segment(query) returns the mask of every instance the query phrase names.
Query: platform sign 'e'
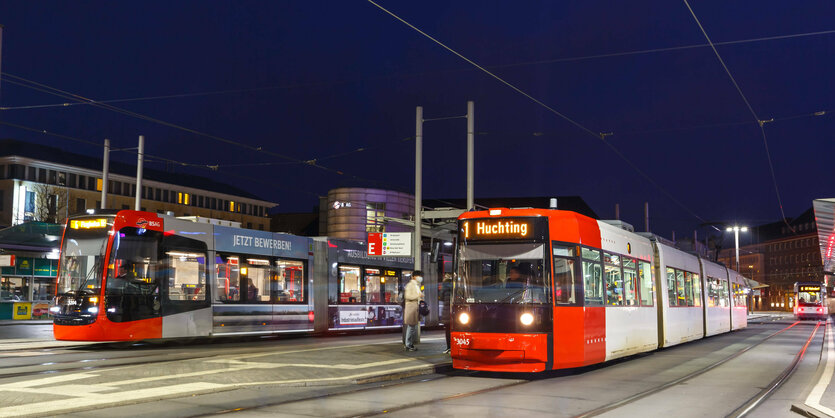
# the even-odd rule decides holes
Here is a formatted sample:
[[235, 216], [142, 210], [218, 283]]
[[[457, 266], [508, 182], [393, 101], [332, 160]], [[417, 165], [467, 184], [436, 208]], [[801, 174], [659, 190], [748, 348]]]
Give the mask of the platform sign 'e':
[[367, 254], [370, 256], [412, 256], [412, 233], [368, 233], [368, 243]]

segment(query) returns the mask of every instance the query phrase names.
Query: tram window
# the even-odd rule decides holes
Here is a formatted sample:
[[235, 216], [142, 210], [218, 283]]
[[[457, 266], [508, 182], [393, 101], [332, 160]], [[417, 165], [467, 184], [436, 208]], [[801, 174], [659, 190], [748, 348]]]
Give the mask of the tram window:
[[555, 256], [553, 266], [555, 285], [555, 303], [559, 305], [566, 304], [572, 304], [576, 303], [576, 298], [574, 282], [575, 281], [574, 266], [574, 260]]
[[270, 303], [270, 288], [271, 278], [274, 273], [269, 260], [260, 258], [247, 258], [245, 266], [240, 269], [242, 290], [246, 284], [246, 291], [241, 293], [247, 303]]
[[114, 236], [105, 287], [105, 305], [108, 319], [115, 322], [124, 322], [159, 317], [161, 305], [160, 294], [162, 279], [158, 266], [158, 244], [161, 238], [161, 233], [140, 228], [127, 227], [122, 229]]
[[688, 272], [677, 272], [677, 278], [679, 275], [683, 275], [684, 290], [684, 294], [685, 306], [694, 306], [693, 297], [693, 292], [692, 273]]
[[381, 278], [382, 282], [383, 298], [383, 303], [392, 304], [397, 303], [399, 294], [399, 277], [388, 273], [396, 273], [396, 271], [388, 271], [386, 275]]
[[604, 302], [603, 295], [603, 289], [602, 266], [598, 263], [583, 261], [582, 263], [584, 282], [584, 297], [586, 306], [603, 306]]
[[380, 269], [365, 269], [365, 283], [366, 303], [378, 304], [381, 303], [382, 297]]
[[[634, 269], [635, 264], [634, 260], [624, 259], [623, 280], [623, 304], [626, 306], [634, 306], [638, 305], [637, 286], [637, 273]], [[633, 269], [626, 268], [628, 260], [633, 268]]]
[[218, 300], [224, 303], [232, 303], [240, 301], [240, 259], [236, 256], [225, 256], [219, 255], [216, 260]]
[[639, 283], [641, 303], [642, 306], [654, 306], [655, 289], [654, 281], [652, 277], [652, 268], [651, 263], [640, 261], [638, 263]]
[[358, 304], [363, 303], [361, 291], [360, 276], [361, 276], [360, 267], [348, 266], [339, 266], [339, 302], [343, 304]]
[[605, 265], [606, 281], [606, 286], [607, 305], [612, 306], [623, 306], [624, 302], [623, 287], [623, 281], [620, 266]]
[[687, 306], [685, 291], [685, 279], [684, 272], [680, 270], [675, 270], [676, 292], [677, 306]]
[[692, 276], [692, 281], [691, 281], [693, 289], [692, 288], [693, 296], [693, 306], [699, 307], [702, 305], [701, 298], [702, 297], [701, 292], [701, 286], [700, 275], [693, 273], [689, 273], [693, 275]]
[[582, 255], [583, 259], [595, 261], [599, 261], [601, 260], [600, 251], [596, 250], [591, 250], [586, 248], [582, 248]]
[[678, 300], [676, 290], [676, 284], [675, 269], [667, 267], [666, 272], [667, 276], [668, 296], [668, 300], [669, 306], [678, 306]]
[[301, 303], [305, 301], [304, 263], [299, 261], [287, 260], [278, 259], [276, 262], [277, 269], [276, 276], [271, 289], [275, 301], [280, 303], [297, 302]]
[[169, 251], [165, 253], [168, 259], [168, 296], [169, 300], [186, 301], [202, 301], [206, 299], [205, 278], [205, 265], [206, 255], [201, 253], [182, 251]]

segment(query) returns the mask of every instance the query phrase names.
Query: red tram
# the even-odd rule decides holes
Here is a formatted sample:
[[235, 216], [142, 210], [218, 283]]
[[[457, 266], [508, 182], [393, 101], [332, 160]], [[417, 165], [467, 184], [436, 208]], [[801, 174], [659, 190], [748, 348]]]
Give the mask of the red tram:
[[658, 237], [633, 233], [614, 222], [599, 221], [570, 211], [502, 208], [464, 213], [459, 218], [458, 271], [453, 294], [451, 339], [453, 368], [513, 372], [531, 372], [588, 365], [672, 345], [747, 326], [745, 279], [735, 271], [678, 250]]

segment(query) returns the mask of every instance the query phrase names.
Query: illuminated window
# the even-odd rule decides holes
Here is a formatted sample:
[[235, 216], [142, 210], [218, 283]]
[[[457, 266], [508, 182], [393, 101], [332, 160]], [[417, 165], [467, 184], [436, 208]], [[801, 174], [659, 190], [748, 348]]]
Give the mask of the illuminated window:
[[385, 203], [381, 202], [368, 202], [366, 206], [367, 219], [366, 223], [367, 227], [367, 232], [385, 232], [384, 220], [385, 214]]
[[233, 201], [229, 201], [229, 210], [230, 212], [234, 212], [235, 210], [235, 202]]
[[97, 178], [96, 181], [96, 189], [97, 191], [101, 191], [102, 189], [102, 180], [101, 178]]
[[190, 203], [190, 195], [187, 193], [185, 193], [184, 196], [184, 203], [185, 205], [189, 205]]
[[183, 204], [183, 193], [179, 192], [178, 191], [177, 196], [178, 196], [177, 203], [182, 204]]

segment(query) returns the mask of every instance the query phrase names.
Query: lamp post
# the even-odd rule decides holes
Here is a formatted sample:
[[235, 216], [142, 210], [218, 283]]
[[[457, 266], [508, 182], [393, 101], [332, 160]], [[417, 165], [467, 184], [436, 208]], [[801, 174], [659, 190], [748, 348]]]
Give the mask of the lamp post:
[[740, 271], [739, 250], [739, 232], [747, 232], [748, 228], [744, 226], [741, 227], [736, 225], [735, 226], [726, 228], [726, 232], [734, 232], [735, 242], [735, 251], [736, 267], [736, 271], [738, 272]]

